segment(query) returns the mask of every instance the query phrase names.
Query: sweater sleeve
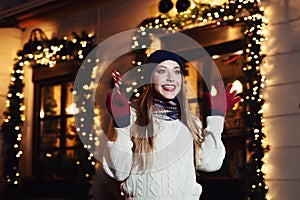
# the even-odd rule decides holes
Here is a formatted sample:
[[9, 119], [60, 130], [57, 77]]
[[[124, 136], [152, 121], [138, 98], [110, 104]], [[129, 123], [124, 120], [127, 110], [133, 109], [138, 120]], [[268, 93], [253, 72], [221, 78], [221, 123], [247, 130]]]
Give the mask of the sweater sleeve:
[[225, 159], [225, 148], [223, 143], [221, 139], [221, 134], [223, 131], [224, 121], [224, 117], [220, 116], [208, 116], [207, 119], [207, 126], [205, 130], [204, 129], [205, 134], [205, 138], [199, 150], [199, 159], [200, 159], [197, 165], [197, 169], [202, 171], [211, 172], [219, 170], [223, 163], [224, 157]]
[[[115, 179], [119, 181], [123, 181], [124, 180], [128, 177], [130, 173], [133, 160], [133, 155], [132, 150], [133, 144], [130, 138], [130, 126], [122, 128], [114, 128], [117, 134], [117, 136], [116, 141], [109, 141], [107, 142], [107, 146], [104, 152], [102, 163], [103, 165], [103, 170], [110, 176]], [[132, 115], [131, 116], [133, 119]]]

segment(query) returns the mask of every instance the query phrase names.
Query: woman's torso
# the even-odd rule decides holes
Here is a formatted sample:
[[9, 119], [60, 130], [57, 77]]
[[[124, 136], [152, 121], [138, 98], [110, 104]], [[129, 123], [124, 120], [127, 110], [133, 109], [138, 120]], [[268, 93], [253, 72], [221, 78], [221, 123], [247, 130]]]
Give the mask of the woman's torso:
[[196, 178], [194, 166], [194, 162], [193, 139], [187, 127], [178, 120], [162, 120], [158, 118], [154, 120], [155, 145], [152, 160], [152, 166], [147, 168], [145, 172], [138, 172], [134, 168], [124, 185], [124, 192], [128, 194], [133, 200], [141, 199], [145, 200], [149, 199], [180, 200], [186, 198], [190, 200], [195, 199], [199, 199], [202, 189], [200, 185], [196, 182]]

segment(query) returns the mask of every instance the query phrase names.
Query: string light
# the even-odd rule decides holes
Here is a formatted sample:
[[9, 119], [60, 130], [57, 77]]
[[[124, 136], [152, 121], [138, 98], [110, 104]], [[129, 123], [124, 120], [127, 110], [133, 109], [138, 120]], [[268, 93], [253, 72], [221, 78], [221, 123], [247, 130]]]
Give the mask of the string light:
[[[11, 75], [11, 82], [9, 87], [9, 91], [7, 95], [7, 99], [5, 103], [7, 110], [4, 114], [5, 118], [1, 129], [4, 135], [4, 141], [7, 151], [7, 158], [4, 164], [4, 172], [7, 185], [15, 188], [20, 182], [19, 161], [24, 152], [20, 149], [22, 138], [22, 131], [21, 133], [22, 126], [26, 118], [23, 112], [25, 110], [23, 89], [24, 85], [23, 81], [24, 75], [23, 67], [31, 63], [50, 67], [54, 67], [59, 62], [74, 60], [82, 60], [94, 47], [94, 34], [87, 34], [83, 32], [81, 37], [73, 32], [73, 38], [64, 37], [62, 40], [55, 38], [44, 43], [46, 41], [38, 41], [41, 43], [36, 46], [30, 46], [25, 49], [25, 44], [24, 49], [18, 52], [16, 62], [14, 65]], [[91, 167], [86, 167], [85, 170], [89, 173], [83, 172], [83, 177], [90, 177], [94, 170], [94, 162], [91, 156], [87, 160]], [[53, 156], [51, 154], [47, 154], [48, 158]], [[92, 149], [91, 144], [87, 148]]]

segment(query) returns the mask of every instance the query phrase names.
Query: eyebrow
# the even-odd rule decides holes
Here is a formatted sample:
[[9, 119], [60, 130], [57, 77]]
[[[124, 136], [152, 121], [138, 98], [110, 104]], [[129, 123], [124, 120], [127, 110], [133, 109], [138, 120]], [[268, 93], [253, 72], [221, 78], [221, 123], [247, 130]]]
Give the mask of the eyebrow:
[[[164, 65], [158, 65], [157, 68], [160, 67], [166, 68], [167, 70], [168, 67]], [[176, 69], [181, 68], [179, 66], [175, 66], [174, 69]]]

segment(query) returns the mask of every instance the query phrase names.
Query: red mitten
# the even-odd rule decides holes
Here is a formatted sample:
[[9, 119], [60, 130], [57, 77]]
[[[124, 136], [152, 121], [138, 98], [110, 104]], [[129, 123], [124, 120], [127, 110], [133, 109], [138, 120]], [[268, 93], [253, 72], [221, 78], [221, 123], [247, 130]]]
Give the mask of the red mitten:
[[128, 101], [126, 98], [125, 93], [123, 92], [120, 94], [116, 92], [113, 93], [113, 94], [109, 92], [107, 95], [106, 104], [109, 113], [110, 113], [114, 120], [114, 126], [117, 127], [121, 128], [130, 125], [130, 109]]
[[240, 96], [236, 96], [237, 90], [234, 90], [234, 91], [230, 93], [230, 91], [233, 85], [232, 83], [229, 83], [226, 88], [226, 102], [227, 102], [226, 106], [226, 110], [227, 112], [232, 109], [233, 106], [241, 100], [241, 97]]
[[230, 92], [232, 85], [231, 83], [227, 85], [226, 90], [224, 90], [222, 81], [221, 83], [220, 81], [217, 86], [217, 94], [214, 96], [210, 96], [212, 95], [208, 92], [204, 92], [204, 96], [207, 98], [208, 102], [208, 106], [211, 111], [211, 115], [218, 115], [225, 116], [225, 113], [231, 109], [234, 105], [235, 103], [239, 102], [241, 98], [235, 96], [237, 92], [235, 89], [233, 92]]

